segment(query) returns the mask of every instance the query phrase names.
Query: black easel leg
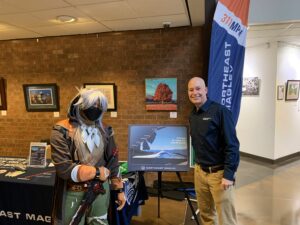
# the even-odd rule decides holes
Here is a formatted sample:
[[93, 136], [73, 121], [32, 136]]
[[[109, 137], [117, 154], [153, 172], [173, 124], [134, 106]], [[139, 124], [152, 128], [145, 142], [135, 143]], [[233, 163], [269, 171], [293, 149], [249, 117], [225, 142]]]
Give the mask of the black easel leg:
[[158, 185], [157, 183], [158, 187], [157, 185], [158, 191], [157, 189], [158, 199], [158, 212], [157, 217], [160, 218], [160, 198], [162, 195], [161, 189], [162, 173], [160, 170], [158, 173]]
[[195, 221], [197, 225], [200, 225], [198, 219], [198, 218], [195, 212], [189, 197], [189, 195], [185, 189], [185, 188], [184, 184], [182, 180], [179, 172], [176, 172], [176, 174], [183, 188], [184, 194], [185, 192], [185, 197], [186, 197], [190, 208], [194, 217]]

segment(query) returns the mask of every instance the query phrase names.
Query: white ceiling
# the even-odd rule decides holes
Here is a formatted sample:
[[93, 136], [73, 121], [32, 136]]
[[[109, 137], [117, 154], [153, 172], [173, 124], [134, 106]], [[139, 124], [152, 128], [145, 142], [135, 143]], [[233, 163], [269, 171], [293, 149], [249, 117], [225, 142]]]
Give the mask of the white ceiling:
[[[117, 31], [162, 28], [164, 22], [171, 22], [171, 27], [190, 26], [190, 22], [187, 5], [185, 0], [0, 0], [0, 40], [34, 38], [49, 36], [55, 36], [81, 34]], [[204, 24], [204, 0], [187, 0], [189, 7], [192, 25], [199, 25]], [[55, 18], [60, 15], [66, 15], [76, 17], [77, 21], [74, 23], [64, 23], [60, 22]]]
[[300, 46], [300, 22], [295, 21], [293, 22], [287, 22], [272, 24], [250, 25], [249, 28], [247, 36], [247, 47], [249, 47], [272, 42], [285, 42], [293, 44], [298, 45]]
[[[171, 27], [190, 26], [190, 25], [197, 26], [204, 24], [204, 0], [98, 0], [0, 0], [0, 40], [17, 39], [80, 34], [107, 32], [113, 31], [136, 30], [145, 29], [162, 28], [164, 22], [171, 22]], [[249, 21], [250, 27], [247, 38], [247, 46], [251, 46], [263, 43], [275, 41], [283, 41], [300, 45], [300, 20], [297, 19], [300, 4], [299, 0], [288, 0], [288, 6], [282, 7], [282, 0], [251, 0], [250, 4]], [[60, 15], [67, 15], [77, 17], [76, 23], [61, 23], [55, 18]], [[191, 22], [189, 18], [188, 11], [190, 12]]]
[[252, 46], [266, 43], [276, 41], [280, 41], [297, 44], [300, 43], [300, 16], [299, 12], [300, 8], [300, 1], [298, 0], [250, 0], [249, 19], [250, 29], [248, 30], [247, 41], [247, 46]]

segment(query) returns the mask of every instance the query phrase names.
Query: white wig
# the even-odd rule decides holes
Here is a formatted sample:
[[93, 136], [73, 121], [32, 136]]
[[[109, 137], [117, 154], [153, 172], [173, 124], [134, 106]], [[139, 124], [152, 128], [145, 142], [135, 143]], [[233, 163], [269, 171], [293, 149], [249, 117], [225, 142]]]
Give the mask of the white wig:
[[78, 101], [73, 105], [75, 106], [79, 106], [80, 109], [83, 110], [88, 108], [92, 106], [99, 101], [101, 110], [104, 112], [107, 111], [107, 107], [108, 103], [107, 104], [107, 99], [101, 91], [100, 89], [92, 88], [94, 89], [85, 88], [81, 88], [79, 91], [79, 95], [80, 97]]
[[71, 104], [68, 111], [68, 116], [69, 118], [73, 118], [75, 117], [81, 124], [86, 122], [84, 118], [80, 115], [80, 111], [88, 108], [92, 106], [99, 101], [100, 105], [100, 109], [103, 111], [102, 112], [100, 116], [97, 120], [102, 130], [104, 131], [104, 128], [102, 123], [102, 119], [105, 111], [107, 111], [107, 107], [108, 103], [107, 104], [107, 99], [102, 92], [98, 89], [93, 88], [93, 89], [86, 88], [82, 88], [78, 91], [80, 92], [75, 96], [71, 102]]

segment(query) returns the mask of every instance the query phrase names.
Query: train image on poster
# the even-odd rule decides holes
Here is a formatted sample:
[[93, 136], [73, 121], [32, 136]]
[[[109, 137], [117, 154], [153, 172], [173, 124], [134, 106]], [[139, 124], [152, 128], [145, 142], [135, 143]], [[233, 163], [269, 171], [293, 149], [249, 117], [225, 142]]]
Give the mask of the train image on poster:
[[186, 125], [129, 125], [128, 136], [128, 170], [131, 171], [189, 171], [189, 142], [188, 129]]

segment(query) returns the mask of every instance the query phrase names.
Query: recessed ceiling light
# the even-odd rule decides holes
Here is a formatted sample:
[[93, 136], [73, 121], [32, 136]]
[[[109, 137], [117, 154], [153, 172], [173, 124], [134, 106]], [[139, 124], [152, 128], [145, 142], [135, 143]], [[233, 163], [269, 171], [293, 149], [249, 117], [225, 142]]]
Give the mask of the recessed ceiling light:
[[71, 23], [76, 21], [78, 19], [72, 16], [66, 15], [60, 15], [56, 17], [57, 20], [63, 23]]

